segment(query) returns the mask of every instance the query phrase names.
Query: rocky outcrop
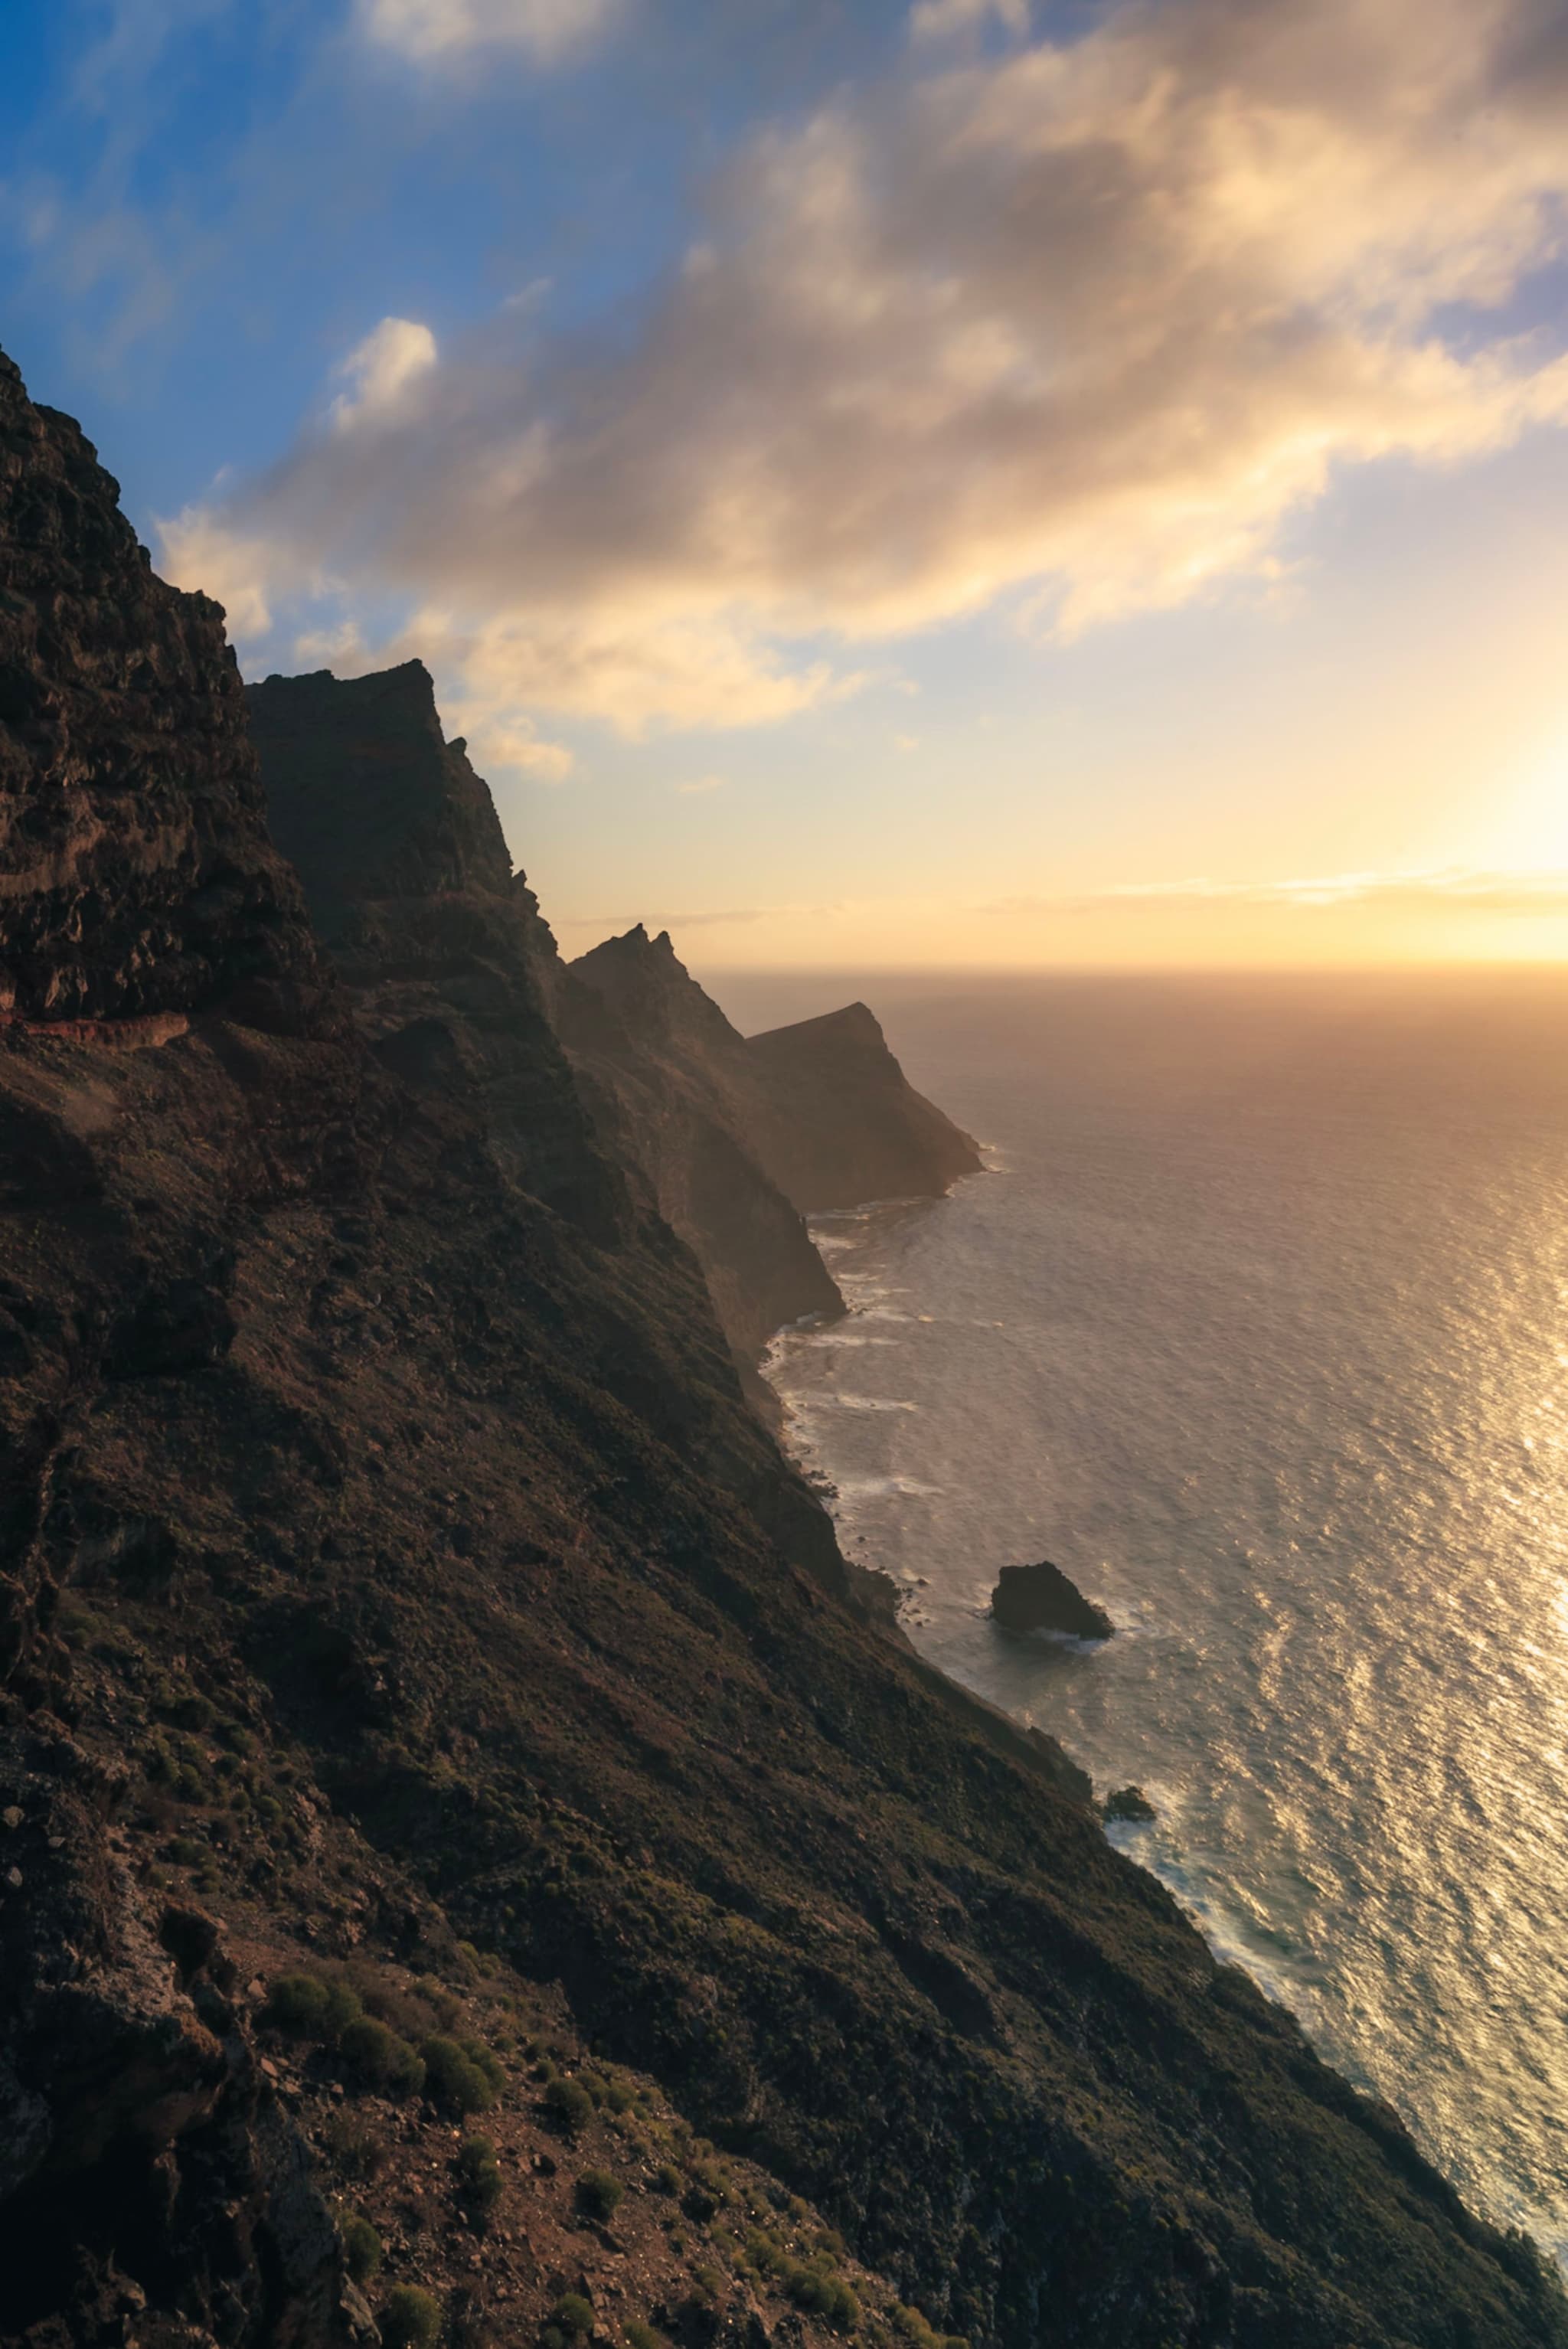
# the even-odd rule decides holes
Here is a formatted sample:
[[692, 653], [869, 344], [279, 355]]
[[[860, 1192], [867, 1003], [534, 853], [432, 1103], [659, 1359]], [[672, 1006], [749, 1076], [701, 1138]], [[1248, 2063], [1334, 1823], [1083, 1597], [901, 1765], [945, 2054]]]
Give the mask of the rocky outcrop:
[[678, 962], [667, 932], [652, 940], [640, 926], [579, 957], [570, 968], [612, 1013], [638, 1050], [684, 1071], [742, 1134], [771, 1182], [804, 1216], [882, 1199], [941, 1195], [959, 1176], [978, 1171], [981, 1162], [974, 1141], [910, 1086], [872, 1013], [861, 1004], [746, 1040]]
[[[863, 1605], [824, 1519], [746, 1409], [691, 1258], [621, 1174], [631, 1218], [597, 1237], [522, 1180], [525, 1152], [582, 1154], [582, 1132], [545, 1133], [554, 1076], [522, 1117], [482, 1034], [512, 1019], [490, 895], [375, 898], [335, 948], [350, 1012], [317, 1034], [261, 1030], [201, 999], [168, 1031], [15, 1022], [0, 1036], [0, 2341], [36, 2349], [310, 2349], [365, 2325], [311, 2179], [328, 2179], [346, 2228], [371, 2202], [386, 2256], [371, 2292], [438, 2291], [449, 2342], [536, 2339], [555, 2297], [590, 2286], [594, 2324], [652, 2322], [683, 2342], [801, 2340], [798, 2306], [849, 2329], [856, 2304], [803, 2195], [851, 2244], [863, 2332], [965, 2333], [982, 2349], [1568, 2349], [1568, 2308], [1531, 2250], [1470, 2218], [1397, 2123], [1319, 2064], [1291, 2019], [1212, 1956], [1160, 1886], [1117, 1854], [1051, 1752], [937, 1681]], [[310, 1953], [321, 2001], [376, 2028], [270, 2042], [256, 1986]], [[460, 2102], [497, 2096], [505, 2225], [493, 2231], [459, 2165]], [[429, 2115], [375, 2064], [380, 2033], [420, 2046]], [[707, 2237], [708, 2260], [680, 2285], [670, 2182]], [[632, 2215], [616, 2233], [589, 2173], [588, 2150]]]
[[1103, 1609], [1084, 1598], [1070, 1579], [1049, 1561], [1003, 1568], [993, 1592], [991, 1610], [994, 1619], [1006, 1630], [1021, 1633], [1042, 1630], [1097, 1640], [1111, 1638], [1115, 1626]]
[[908, 1083], [872, 1011], [858, 1002], [832, 1013], [767, 1032], [748, 1040], [748, 1057], [764, 1112], [758, 1138], [764, 1159], [786, 1194], [813, 1212], [879, 1200], [941, 1195], [957, 1178], [978, 1171], [982, 1163], [975, 1142]]
[[28, 401], [15, 367], [0, 355], [0, 1017], [79, 1021], [139, 1015], [164, 1019], [222, 1003], [254, 1024], [297, 1030], [319, 1014], [322, 982], [298, 888], [268, 843], [238, 674], [216, 604], [161, 583], [117, 507], [117, 489], [74, 421]]
[[573, 1057], [612, 1134], [644, 1170], [663, 1215], [701, 1263], [717, 1316], [754, 1402], [770, 1417], [777, 1405], [754, 1371], [763, 1347], [780, 1326], [814, 1315], [830, 1319], [843, 1312], [842, 1299], [810, 1238], [801, 1209], [776, 1182], [757, 1148], [759, 1106], [751, 1094], [743, 1039], [676, 958], [667, 933], [651, 940], [641, 925], [569, 966], [557, 999], [556, 1019]]
[[514, 884], [511, 860], [490, 794], [468, 761], [464, 740], [444, 740], [428, 671], [416, 659], [391, 670], [343, 680], [325, 670], [290, 678], [275, 675], [245, 689], [252, 727], [264, 757], [267, 819], [273, 838], [306, 882], [313, 921], [329, 942], [365, 920], [363, 909], [377, 903], [450, 895], [507, 898]]
[[402, 1079], [424, 1092], [484, 1092], [490, 1139], [521, 1186], [599, 1239], [611, 1242], [629, 1230], [633, 1213], [624, 1179], [598, 1145], [548, 1015], [547, 997], [558, 958], [534, 895], [512, 864], [489, 790], [469, 763], [463, 740], [444, 741], [428, 671], [416, 660], [387, 672], [344, 681], [325, 671], [296, 678], [275, 676], [245, 689], [273, 835], [303, 883], [311, 915], [329, 947], [362, 1031]]
[[1149, 1825], [1157, 1821], [1157, 1812], [1141, 1787], [1132, 1785], [1113, 1791], [1102, 1804], [1102, 1815], [1109, 1824]]
[[910, 1086], [864, 1006], [746, 1040], [678, 961], [667, 932], [651, 938], [642, 925], [597, 947], [570, 965], [556, 1016], [575, 1061], [599, 1093], [617, 1102], [628, 1144], [646, 1169], [662, 1210], [702, 1261], [720, 1319], [743, 1367], [753, 1363], [769, 1337], [785, 1322], [842, 1311], [842, 1302], [803, 1226], [808, 1214], [879, 1198], [937, 1195], [981, 1163], [972, 1142]]

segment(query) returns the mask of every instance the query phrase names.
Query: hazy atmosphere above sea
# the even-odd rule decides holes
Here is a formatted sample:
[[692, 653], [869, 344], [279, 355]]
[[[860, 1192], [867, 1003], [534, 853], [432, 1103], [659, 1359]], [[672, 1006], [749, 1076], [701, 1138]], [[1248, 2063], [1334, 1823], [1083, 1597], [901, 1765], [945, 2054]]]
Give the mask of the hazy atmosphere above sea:
[[1568, 730], [1558, 617], [1568, 590], [1568, 386], [1561, 233], [1568, 177], [1568, 59], [1562, 13], [1540, 0], [1157, 0], [1150, 5], [1020, 0], [16, 0], [0, 36], [0, 265], [9, 342], [38, 397], [96, 419], [138, 526], [169, 575], [221, 598], [248, 675], [424, 658], [570, 948], [644, 916], [697, 959], [733, 966], [1320, 963], [1552, 958], [1568, 949]]

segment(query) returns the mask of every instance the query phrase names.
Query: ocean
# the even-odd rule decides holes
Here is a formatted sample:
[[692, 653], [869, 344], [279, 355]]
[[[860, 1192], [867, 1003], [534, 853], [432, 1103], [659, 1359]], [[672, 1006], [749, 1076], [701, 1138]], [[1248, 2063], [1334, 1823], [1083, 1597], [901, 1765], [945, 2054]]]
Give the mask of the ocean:
[[[938, 1203], [874, 1203], [813, 1226], [851, 1310], [842, 1324], [783, 1332], [769, 1362], [796, 1457], [828, 1487], [845, 1549], [898, 1582], [909, 1637], [952, 1676], [1058, 1737], [1103, 1792], [1140, 1783], [1159, 1816], [1112, 1836], [1172, 1889], [1219, 1951], [1294, 2010], [1326, 2058], [1391, 2104], [1470, 2202], [1568, 2261], [1568, 975], [1479, 973], [1225, 978], [719, 974], [704, 981], [748, 1032], [860, 997], [872, 1003], [911, 1080], [984, 1143], [986, 1167]], [[1109, 1609], [1119, 1634], [1100, 1647], [1000, 1633], [985, 1611], [999, 1568], [1048, 1557]]]

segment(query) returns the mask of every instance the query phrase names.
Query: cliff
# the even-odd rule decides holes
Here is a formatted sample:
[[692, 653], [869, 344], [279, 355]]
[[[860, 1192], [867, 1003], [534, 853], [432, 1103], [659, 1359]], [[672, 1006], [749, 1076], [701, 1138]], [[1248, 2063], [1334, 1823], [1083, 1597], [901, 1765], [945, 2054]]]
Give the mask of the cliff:
[[318, 1005], [320, 977], [297, 886], [267, 842], [237, 667], [223, 638], [220, 607], [162, 584], [118, 509], [118, 490], [73, 420], [28, 401], [15, 367], [0, 354], [0, 917], [4, 922], [0, 1016], [28, 1018], [176, 1017], [221, 1001], [256, 1025], [306, 1025]]
[[833, 1013], [769, 1031], [748, 1040], [748, 1057], [762, 1117], [760, 1145], [775, 1178], [787, 1194], [813, 1211], [854, 1206], [871, 1200], [941, 1195], [955, 1179], [980, 1169], [979, 1154], [972, 1139], [910, 1086], [868, 1007], [857, 1002]]
[[720, 1319], [742, 1364], [752, 1363], [769, 1337], [786, 1321], [841, 1311], [842, 1303], [802, 1225], [807, 1214], [878, 1198], [936, 1195], [981, 1164], [973, 1142], [910, 1086], [863, 1005], [751, 1040], [744, 1039], [676, 958], [667, 932], [651, 939], [641, 924], [570, 964], [556, 1017], [574, 1061], [596, 1091], [618, 1102], [628, 1146], [647, 1172], [662, 1211], [702, 1261]]
[[703, 1090], [745, 1139], [776, 1187], [804, 1215], [882, 1199], [940, 1195], [961, 1175], [978, 1171], [981, 1162], [974, 1142], [908, 1083], [873, 1015], [861, 1003], [748, 1040], [742, 1037], [678, 962], [667, 933], [651, 941], [641, 926], [584, 955], [569, 968], [614, 1015], [634, 1046]]
[[379, 675], [340, 682], [326, 671], [293, 678], [274, 676], [244, 690], [273, 837], [302, 881], [310, 911], [352, 1000], [361, 1031], [407, 1081], [424, 1090], [483, 1091], [490, 1138], [521, 1186], [585, 1230], [607, 1239], [629, 1228], [632, 1212], [624, 1180], [599, 1150], [552, 1027], [545, 996], [555, 947], [523, 875], [515, 875], [490, 795], [468, 761], [463, 741], [444, 742], [428, 674], [417, 660]]
[[667, 933], [653, 940], [640, 926], [569, 965], [556, 1006], [560, 1030], [592, 1098], [612, 1110], [616, 1132], [648, 1179], [661, 1213], [689, 1245], [703, 1268], [714, 1306], [754, 1402], [770, 1417], [775, 1408], [754, 1367], [769, 1337], [781, 1326], [810, 1315], [837, 1316], [844, 1305], [810, 1237], [799, 1204], [785, 1193], [758, 1150], [741, 1038], [676, 958]]
[[[7, 1577], [0, 1599], [0, 2338], [9, 2349], [241, 2349], [415, 2339], [427, 2313], [449, 2346], [658, 2335], [686, 2349], [967, 2336], [985, 2349], [1563, 2349], [1568, 2310], [1532, 2251], [1470, 2217], [1386, 2110], [1357, 2096], [1104, 1837], [1070, 1771], [924, 1670], [863, 1605], [821, 1518], [746, 1408], [696, 1268], [563, 1081], [548, 1025], [522, 1022], [531, 909], [397, 865], [395, 888], [346, 918], [315, 1024], [252, 1025], [216, 950], [170, 1026], [111, 987], [92, 1019], [15, 1019], [0, 1037], [0, 1479]], [[170, 760], [127, 809], [153, 872], [178, 864], [181, 725], [201, 744], [233, 704], [229, 658], [209, 641], [166, 715]], [[5, 936], [28, 939], [36, 1004], [81, 1007], [80, 956], [48, 876], [12, 896]], [[213, 821], [211, 857], [258, 872], [253, 770], [235, 749], [232, 839]], [[110, 487], [97, 475], [57, 524], [61, 578], [109, 527]], [[34, 571], [31, 688], [45, 706], [69, 653], [44, 624], [55, 586]], [[144, 864], [92, 918], [127, 934]], [[45, 447], [57, 428], [25, 410], [7, 447]], [[557, 1208], [523, 1177], [570, 1167]], [[197, 918], [160, 883], [168, 935]], [[9, 773], [32, 754], [5, 720]]]

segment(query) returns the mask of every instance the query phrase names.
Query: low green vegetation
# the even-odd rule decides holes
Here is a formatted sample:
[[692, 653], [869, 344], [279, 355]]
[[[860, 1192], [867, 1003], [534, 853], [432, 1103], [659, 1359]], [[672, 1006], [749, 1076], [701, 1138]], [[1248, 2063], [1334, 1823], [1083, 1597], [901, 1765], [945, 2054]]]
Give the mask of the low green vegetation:
[[325, 2044], [335, 2043], [345, 2027], [360, 2014], [360, 1999], [345, 1983], [326, 1982], [304, 1972], [285, 1975], [272, 1985], [268, 2002], [261, 2018], [263, 2024], [293, 2037]]
[[584, 2171], [576, 2181], [575, 2199], [579, 2208], [589, 2217], [607, 2221], [614, 2213], [624, 2197], [624, 2187], [609, 2170], [595, 2168]]
[[354, 2282], [362, 2285], [373, 2278], [382, 2263], [383, 2248], [380, 2237], [370, 2222], [358, 2213], [349, 2212], [339, 2217], [339, 2233], [343, 2242], [347, 2271]]
[[442, 2331], [443, 2314], [440, 2302], [429, 2292], [413, 2285], [394, 2286], [383, 2302], [378, 2320], [383, 2349], [433, 2349]]
[[381, 2021], [361, 2013], [345, 2027], [339, 2040], [340, 2054], [357, 2079], [367, 2087], [399, 2095], [418, 2095], [426, 2085], [426, 2064], [416, 2050]]
[[490, 2209], [502, 2192], [502, 2178], [494, 2143], [486, 2137], [475, 2135], [465, 2139], [459, 2149], [457, 2167], [465, 2190], [480, 2209]]
[[568, 2134], [575, 2135], [592, 2120], [593, 2110], [593, 2102], [585, 2088], [575, 2079], [557, 2075], [548, 2081], [545, 2090], [544, 2101], [548, 2113]]
[[418, 2051], [425, 2065], [427, 2091], [435, 2101], [463, 2116], [490, 2109], [496, 2104], [505, 2082], [505, 2069], [489, 2048], [473, 2036], [458, 2039], [438, 2034], [426, 2039]]
[[561, 2296], [552, 2307], [546, 2330], [546, 2349], [551, 2349], [548, 2336], [552, 2330], [559, 2340], [569, 2342], [582, 2338], [593, 2331], [594, 2313], [591, 2302], [581, 2294], [569, 2292]]
[[964, 2335], [939, 2335], [918, 2309], [905, 2304], [895, 2304], [891, 2313], [895, 2332], [914, 2349], [970, 2349]]

